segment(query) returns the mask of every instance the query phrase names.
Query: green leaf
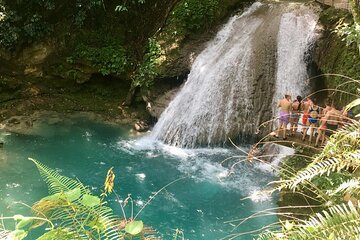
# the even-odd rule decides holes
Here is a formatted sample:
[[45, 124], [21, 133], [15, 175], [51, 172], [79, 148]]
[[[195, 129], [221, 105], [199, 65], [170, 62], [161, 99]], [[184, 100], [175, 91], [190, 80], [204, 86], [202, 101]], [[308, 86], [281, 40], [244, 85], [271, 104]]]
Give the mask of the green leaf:
[[143, 229], [143, 222], [141, 221], [133, 221], [129, 223], [125, 226], [125, 231], [130, 234], [134, 236], [135, 235], [139, 234]]
[[354, 101], [347, 105], [345, 109], [346, 111], [356, 106], [359, 106], [360, 104], [360, 98], [359, 98], [355, 100]]
[[65, 240], [72, 239], [76, 238], [63, 229], [59, 228], [61, 229], [54, 229], [50, 231], [47, 232], [38, 238], [36, 239], [39, 240], [55, 240], [53, 239], [60, 240]]
[[80, 198], [81, 194], [81, 189], [77, 187], [77, 188], [74, 189], [66, 192], [63, 194], [66, 196], [66, 200], [69, 200], [67, 201], [72, 202]]
[[294, 224], [289, 222], [287, 219], [284, 225], [284, 228], [287, 230], [291, 230], [294, 226]]
[[87, 194], [85, 194], [82, 199], [81, 202], [84, 205], [90, 207], [94, 207], [100, 205], [100, 198], [98, 198], [98, 197]]
[[93, 220], [88, 223], [87, 225], [93, 229], [96, 229], [98, 233], [99, 233], [105, 230], [106, 228], [106, 224], [102, 218], [97, 218]]
[[17, 223], [16, 228], [17, 229], [21, 229], [25, 227], [31, 223], [32, 223], [33, 219], [31, 218], [25, 218], [23, 219]]
[[60, 193], [55, 193], [57, 194], [50, 195], [45, 197], [40, 200], [42, 201], [51, 201], [60, 200], [60, 195], [61, 197]]
[[80, 198], [81, 194], [81, 189], [78, 187], [63, 193], [58, 193], [51, 195], [48, 196], [41, 199], [41, 200], [50, 201], [54, 200], [58, 200], [62, 199], [67, 201], [72, 202]]

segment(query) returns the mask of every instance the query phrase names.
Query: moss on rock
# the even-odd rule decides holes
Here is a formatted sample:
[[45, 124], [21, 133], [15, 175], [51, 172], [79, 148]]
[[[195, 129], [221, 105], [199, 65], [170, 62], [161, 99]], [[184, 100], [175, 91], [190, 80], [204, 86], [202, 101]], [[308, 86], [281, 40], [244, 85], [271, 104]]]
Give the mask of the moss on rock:
[[[315, 55], [315, 61], [322, 73], [327, 74], [337, 74], [346, 76], [355, 79], [360, 79], [360, 56], [356, 44], [352, 44], [348, 46], [346, 44], [343, 40], [335, 31], [337, 25], [341, 22], [352, 22], [352, 17], [350, 13], [344, 10], [329, 8], [321, 13], [320, 21], [324, 26], [324, 33], [322, 38], [318, 41]], [[343, 77], [337, 76], [329, 76], [325, 76], [325, 84], [328, 89], [336, 89], [354, 94], [356, 93], [357, 89], [356, 85], [354, 83], [348, 82], [350, 80]], [[354, 97], [346, 93], [336, 92], [338, 93], [334, 93], [334, 97], [340, 105], [344, 105], [354, 98]]]

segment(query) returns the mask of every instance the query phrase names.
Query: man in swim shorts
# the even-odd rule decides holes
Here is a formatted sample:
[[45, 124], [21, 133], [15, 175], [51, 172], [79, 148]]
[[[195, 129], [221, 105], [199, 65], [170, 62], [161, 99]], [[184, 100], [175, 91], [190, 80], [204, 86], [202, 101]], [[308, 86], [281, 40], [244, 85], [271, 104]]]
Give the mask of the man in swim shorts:
[[337, 110], [335, 105], [333, 102], [332, 107], [332, 109], [326, 113], [324, 119], [326, 122], [326, 135], [329, 136], [335, 132], [338, 128], [342, 120], [342, 115], [341, 111]]
[[305, 98], [302, 103], [302, 107], [303, 113], [302, 121], [303, 127], [302, 131], [303, 133], [305, 129], [308, 129], [306, 128], [308, 121], [309, 113], [309, 109], [312, 102], [311, 101], [309, 98]]
[[276, 137], [278, 137], [282, 127], [283, 131], [282, 134], [284, 141], [286, 138], [286, 129], [289, 122], [290, 116], [290, 112], [292, 103], [291, 102], [291, 96], [286, 94], [284, 98], [281, 100], [279, 102], [277, 106], [280, 108], [279, 115], [279, 127], [277, 131]]

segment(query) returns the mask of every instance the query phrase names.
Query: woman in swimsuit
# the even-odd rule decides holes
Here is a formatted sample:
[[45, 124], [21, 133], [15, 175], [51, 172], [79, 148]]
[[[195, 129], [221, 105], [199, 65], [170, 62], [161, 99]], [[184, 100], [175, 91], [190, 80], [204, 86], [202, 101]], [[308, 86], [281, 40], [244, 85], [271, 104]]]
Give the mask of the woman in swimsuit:
[[310, 133], [309, 142], [311, 143], [315, 128], [317, 127], [317, 124], [319, 119], [318, 117], [320, 113], [320, 107], [316, 105], [317, 103], [317, 99], [314, 98], [311, 105], [310, 104], [309, 113], [309, 117], [307, 121], [307, 126], [309, 127], [305, 129], [303, 133], [303, 137], [302, 140], [305, 141], [305, 139], [307, 132], [308, 128], [310, 128]]

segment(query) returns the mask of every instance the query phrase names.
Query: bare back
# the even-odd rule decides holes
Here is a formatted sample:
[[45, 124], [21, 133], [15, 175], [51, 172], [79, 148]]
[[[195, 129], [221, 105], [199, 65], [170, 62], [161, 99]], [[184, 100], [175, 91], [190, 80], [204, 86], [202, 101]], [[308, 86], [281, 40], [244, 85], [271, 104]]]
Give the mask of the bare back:
[[278, 107], [280, 107], [280, 110], [284, 112], [290, 112], [291, 108], [291, 103], [288, 99], [284, 98], [285, 99], [280, 100], [278, 104]]
[[327, 123], [333, 125], [338, 125], [339, 123], [342, 119], [342, 113], [338, 110], [337, 110], [334, 108], [332, 109], [326, 113], [325, 118]]

